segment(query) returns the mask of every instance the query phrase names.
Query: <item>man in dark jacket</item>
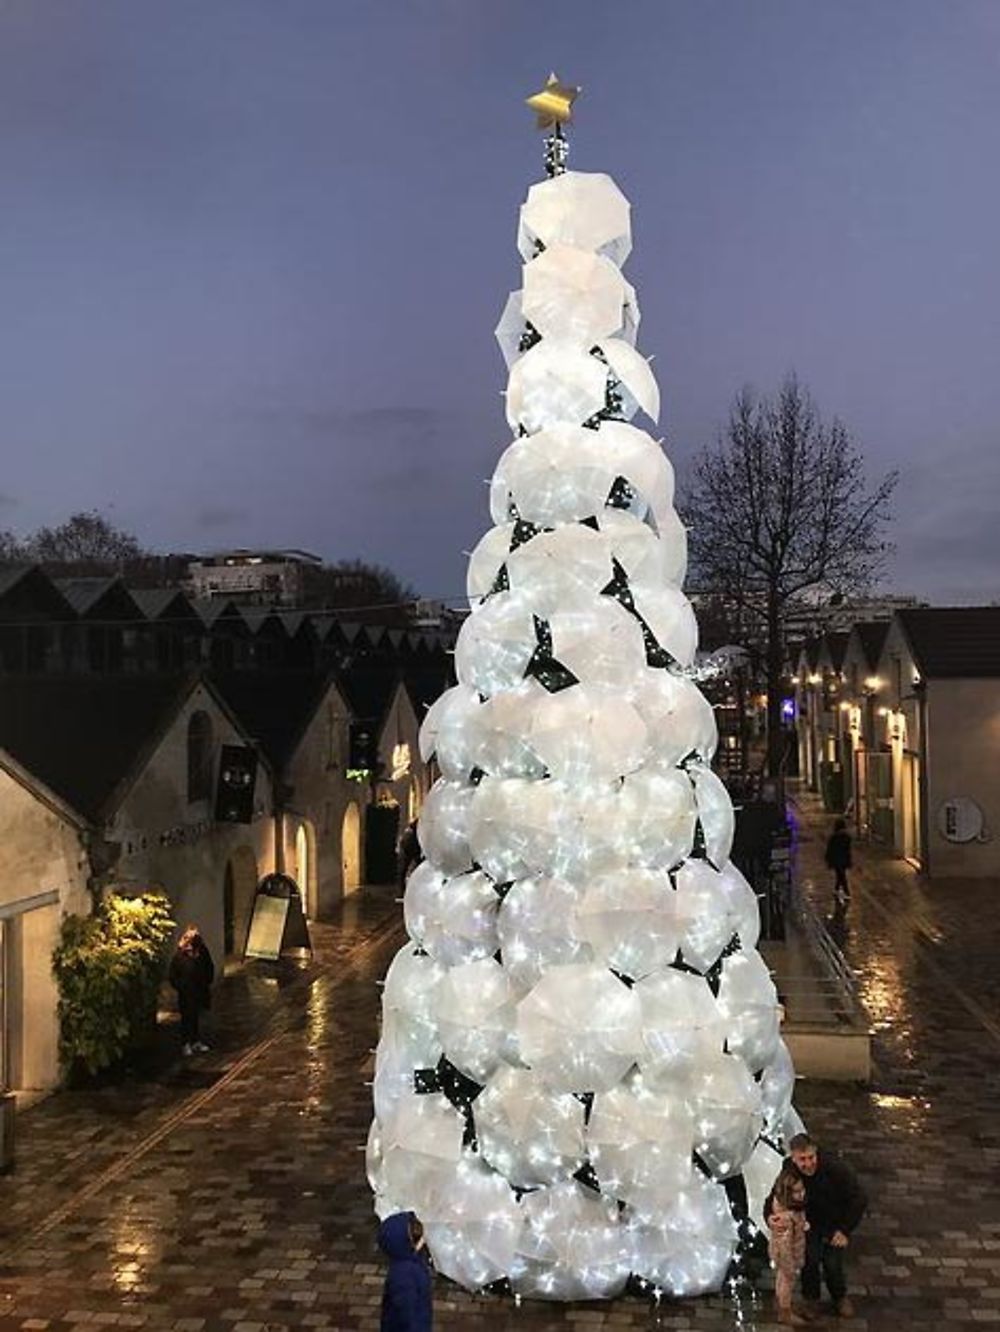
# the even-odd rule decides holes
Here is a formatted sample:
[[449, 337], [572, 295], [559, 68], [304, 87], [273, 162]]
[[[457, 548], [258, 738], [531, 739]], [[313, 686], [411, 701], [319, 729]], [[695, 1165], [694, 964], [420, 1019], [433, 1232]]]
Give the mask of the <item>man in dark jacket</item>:
[[432, 1284], [431, 1271], [424, 1247], [422, 1225], [412, 1212], [400, 1212], [389, 1216], [380, 1224], [377, 1243], [389, 1259], [382, 1300], [380, 1332], [432, 1332]]
[[803, 1297], [817, 1301], [821, 1294], [821, 1277], [825, 1279], [837, 1315], [846, 1318], [853, 1317], [854, 1309], [848, 1297], [844, 1263], [852, 1234], [867, 1209], [867, 1198], [854, 1172], [845, 1164], [819, 1148], [806, 1133], [793, 1136], [789, 1144], [790, 1156], [804, 1182], [806, 1191], [806, 1216], [810, 1227], [806, 1239], [806, 1257], [801, 1279]]
[[835, 823], [833, 832], [827, 843], [825, 855], [826, 864], [834, 873], [835, 878], [834, 889], [835, 897], [839, 903], [846, 903], [851, 896], [846, 872], [852, 867], [852, 851], [851, 840], [845, 820], [839, 818]]

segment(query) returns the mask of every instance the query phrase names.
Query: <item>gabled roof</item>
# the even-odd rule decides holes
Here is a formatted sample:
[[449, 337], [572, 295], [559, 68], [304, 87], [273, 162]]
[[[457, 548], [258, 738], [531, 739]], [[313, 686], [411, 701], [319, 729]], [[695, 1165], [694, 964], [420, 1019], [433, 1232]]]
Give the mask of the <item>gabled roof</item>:
[[824, 640], [827, 652], [834, 670], [839, 672], [842, 667], [849, 637], [849, 633], [845, 631], [829, 632], [825, 635]]
[[36, 565], [9, 565], [0, 567], [0, 620], [10, 619], [38, 621], [73, 622], [77, 614], [70, 603], [49, 577]]
[[126, 620], [136, 618], [140, 613], [140, 609], [133, 595], [118, 576], [104, 577], [61, 578], [52, 580], [81, 618]]
[[23, 767], [90, 822], [102, 823], [115, 811], [115, 798], [147, 758], [199, 681], [193, 676], [140, 675], [123, 677], [38, 675], [5, 677], [0, 688], [0, 745]]
[[380, 723], [387, 714], [396, 690], [401, 681], [401, 674], [397, 664], [371, 658], [364, 658], [337, 672], [336, 679], [355, 717], [368, 722]]
[[924, 678], [987, 678], [1000, 676], [1000, 606], [976, 607], [916, 608], [899, 611], [896, 616], [908, 641], [918, 668]]
[[238, 719], [243, 731], [260, 745], [270, 763], [279, 770], [289, 761], [334, 679], [303, 672], [254, 672], [213, 673], [210, 678], [221, 696]]
[[129, 588], [131, 596], [147, 619], [153, 621], [161, 619], [176, 620], [184, 619], [192, 621], [200, 625], [202, 622], [189, 599], [180, 590], [173, 588], [158, 588], [136, 589]]
[[890, 625], [890, 621], [881, 621], [860, 623], [853, 625], [853, 631], [858, 639], [867, 664], [872, 672], [876, 670]]

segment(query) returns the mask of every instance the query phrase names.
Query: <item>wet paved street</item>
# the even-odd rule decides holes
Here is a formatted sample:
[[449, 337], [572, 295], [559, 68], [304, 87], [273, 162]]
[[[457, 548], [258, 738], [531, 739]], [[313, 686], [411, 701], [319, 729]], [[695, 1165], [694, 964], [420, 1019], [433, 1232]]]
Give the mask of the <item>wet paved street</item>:
[[[198, 1332], [377, 1328], [381, 1278], [361, 1151], [369, 1119], [368, 1088], [380, 978], [401, 937], [390, 889], [353, 900], [340, 926], [320, 931], [317, 962], [306, 971], [277, 974], [257, 969], [227, 981], [217, 1006], [215, 1052], [189, 1065], [162, 1056], [124, 1085], [61, 1093], [21, 1116], [17, 1173], [0, 1182], [0, 1328], [88, 1332], [111, 1326]], [[871, 1088], [802, 1082], [796, 1099], [810, 1128], [854, 1162], [866, 1181], [873, 1205], [850, 1257], [858, 1317], [842, 1327], [936, 1331], [1000, 1323], [1000, 1129], [996, 1118], [1000, 1088], [1000, 919], [993, 898], [997, 885], [925, 885], [905, 867], [861, 847], [853, 901], [840, 930], [876, 1034], [877, 1073]], [[548, 1307], [469, 1297], [438, 1282], [437, 1329], [645, 1328], [705, 1329], [769, 1327], [766, 1300], [737, 1309], [725, 1297], [659, 1307], [629, 1299], [607, 1306]], [[825, 831], [805, 805], [798, 810], [798, 864], [801, 884], [828, 914], [830, 893], [820, 855]]]

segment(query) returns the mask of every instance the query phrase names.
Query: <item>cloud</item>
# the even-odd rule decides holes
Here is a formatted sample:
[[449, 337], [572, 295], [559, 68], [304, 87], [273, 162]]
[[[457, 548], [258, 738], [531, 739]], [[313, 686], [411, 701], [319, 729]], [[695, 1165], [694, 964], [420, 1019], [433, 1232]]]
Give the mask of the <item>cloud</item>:
[[247, 511], [243, 509], [220, 506], [216, 507], [210, 506], [200, 509], [196, 515], [196, 524], [203, 529], [215, 529], [233, 526], [244, 521], [250, 516]]
[[18, 507], [19, 501], [16, 497], [0, 491], [0, 511], [12, 509]]

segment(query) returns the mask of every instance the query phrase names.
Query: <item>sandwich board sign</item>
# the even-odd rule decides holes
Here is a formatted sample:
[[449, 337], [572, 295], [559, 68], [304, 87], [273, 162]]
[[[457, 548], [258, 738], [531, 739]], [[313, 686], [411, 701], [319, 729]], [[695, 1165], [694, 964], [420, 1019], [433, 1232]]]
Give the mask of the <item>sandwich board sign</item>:
[[244, 957], [275, 961], [288, 949], [304, 949], [311, 952], [311, 945], [299, 887], [288, 875], [276, 873], [265, 876], [257, 887]]

